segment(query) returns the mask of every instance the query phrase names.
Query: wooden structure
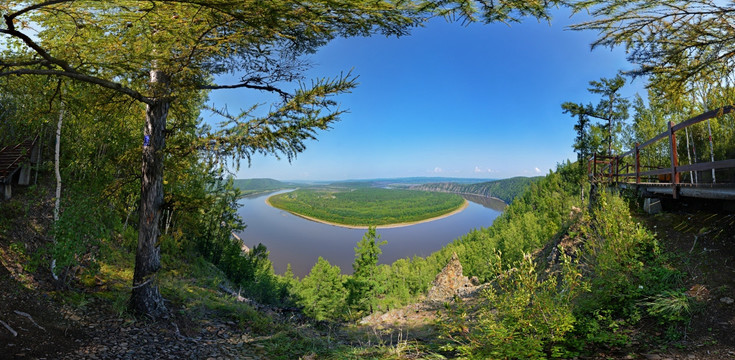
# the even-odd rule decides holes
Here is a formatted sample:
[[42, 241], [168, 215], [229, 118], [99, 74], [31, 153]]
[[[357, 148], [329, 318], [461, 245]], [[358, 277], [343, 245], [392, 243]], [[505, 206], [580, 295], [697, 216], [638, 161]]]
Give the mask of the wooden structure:
[[[727, 106], [722, 108], [710, 111], [689, 119], [678, 124], [668, 123], [668, 129], [642, 144], [638, 144], [628, 152], [615, 156], [607, 156], [595, 154], [588, 162], [588, 173], [592, 182], [605, 182], [625, 188], [631, 188], [643, 193], [672, 196], [675, 200], [681, 196], [714, 199], [735, 200], [735, 183], [715, 183], [714, 176], [712, 183], [681, 183], [682, 173], [699, 172], [720, 169], [735, 169], [735, 159], [730, 159], [697, 163], [686, 165], [680, 165], [677, 147], [677, 132], [709, 119], [727, 114], [735, 111], [735, 106]], [[661, 140], [667, 141], [668, 149], [670, 154], [668, 166], [656, 167], [642, 165], [640, 157], [641, 150]]]
[[30, 185], [31, 163], [37, 163], [39, 159], [39, 150], [36, 144], [38, 140], [38, 136], [33, 139], [28, 139], [14, 146], [6, 146], [0, 150], [0, 192], [2, 192], [2, 198], [6, 200], [10, 199], [12, 195], [12, 184], [16, 183], [20, 185]]

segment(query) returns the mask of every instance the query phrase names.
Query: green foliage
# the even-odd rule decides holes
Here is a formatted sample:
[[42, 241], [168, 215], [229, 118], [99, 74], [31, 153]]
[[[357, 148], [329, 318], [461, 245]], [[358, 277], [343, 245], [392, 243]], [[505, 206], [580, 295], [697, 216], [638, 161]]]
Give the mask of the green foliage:
[[83, 269], [95, 273], [98, 269], [98, 260], [100, 247], [104, 245], [104, 240], [109, 238], [115, 223], [118, 219], [114, 216], [111, 208], [91, 197], [88, 193], [71, 191], [73, 193], [62, 204], [59, 220], [54, 224], [53, 231], [54, 241], [47, 250], [51, 258], [55, 260], [57, 269], [61, 269], [64, 276], [62, 280], [67, 282], [72, 280], [74, 274], [68, 272], [74, 267], [81, 265]]
[[648, 314], [659, 319], [660, 322], [665, 323], [681, 322], [687, 320], [691, 312], [690, 307], [690, 299], [683, 291], [669, 290], [665, 290], [661, 293], [650, 297], [641, 303], [645, 308]]
[[372, 313], [379, 300], [378, 296], [384, 292], [385, 281], [379, 277], [380, 273], [377, 265], [379, 256], [382, 252], [380, 246], [385, 245], [387, 241], [379, 241], [380, 236], [376, 234], [375, 227], [370, 227], [368, 231], [358, 243], [355, 249], [355, 260], [353, 264], [353, 275], [349, 277], [346, 283], [346, 287], [349, 292], [347, 301], [350, 306], [359, 313], [365, 311]]
[[734, 7], [732, 3], [715, 0], [673, 0], [663, 1], [641, 0], [578, 0], [569, 3], [578, 11], [589, 11], [594, 19], [570, 27], [575, 30], [594, 30], [600, 37], [591, 45], [610, 47], [625, 44], [629, 61], [640, 66], [633, 74], [640, 75], [651, 75], [651, 83], [658, 87], [664, 85], [669, 93], [682, 93], [686, 91], [686, 83], [690, 80], [712, 72], [732, 68], [735, 63], [735, 54], [731, 40], [734, 30], [728, 23]]
[[317, 320], [332, 320], [341, 318], [345, 310], [346, 293], [344, 285], [344, 280], [339, 266], [333, 266], [326, 260], [321, 257], [319, 257], [317, 262], [306, 277], [301, 282], [298, 288], [298, 292], [301, 297], [299, 304], [303, 306], [305, 314]]
[[629, 327], [638, 323], [646, 315], [654, 316], [667, 326], [677, 326], [683, 318], [675, 318], [687, 314], [680, 307], [682, 298], [674, 296], [673, 290], [680, 287], [681, 274], [666, 263], [666, 258], [662, 253], [655, 236], [632, 219], [628, 206], [621, 197], [602, 193], [589, 218], [585, 218], [579, 235], [586, 240], [581, 260], [588, 269], [591, 291], [580, 298], [574, 311], [579, 323], [574, 336], [569, 339], [569, 346], [581, 349], [596, 346], [624, 346], [631, 340]]
[[270, 197], [268, 201], [275, 207], [301, 215], [339, 224], [362, 226], [373, 226], [418, 221], [442, 215], [457, 209], [464, 204], [465, 200], [458, 195], [406, 190], [370, 188], [361, 188], [348, 191], [331, 191], [303, 189]]
[[[602, 97], [596, 106], [591, 104], [586, 105], [569, 102], [562, 103], [562, 109], [578, 120], [574, 127], [577, 133], [577, 137], [574, 146], [578, 153], [580, 162], [584, 161], [585, 165], [589, 155], [594, 153], [611, 155], [620, 153], [623, 147], [622, 132], [624, 128], [624, 123], [628, 117], [629, 101], [621, 96], [619, 92], [626, 83], [625, 79], [619, 74], [612, 79], [602, 78], [598, 81], [590, 81], [588, 91], [593, 94], [598, 94]], [[588, 125], [590, 118], [594, 118], [604, 121], [600, 124]]]
[[537, 180], [531, 181], [524, 192], [516, 198], [494, 222], [490, 228], [474, 230], [449, 244], [426, 258], [400, 259], [384, 269], [388, 284], [379, 304], [383, 308], [406, 304], [427, 291], [435, 277], [448, 262], [453, 253], [457, 253], [463, 266], [464, 273], [468, 276], [477, 276], [481, 282], [491, 281], [496, 275], [497, 259], [493, 257], [488, 258], [487, 254], [502, 253], [502, 263], [509, 264], [523, 260], [523, 253], [530, 253], [542, 246], [561, 230], [573, 206], [582, 206], [575, 194], [577, 189], [573, 183], [568, 182], [566, 175], [573, 164], [562, 164], [557, 171]]
[[191, 233], [193, 237], [189, 240], [194, 242], [197, 250], [202, 256], [223, 271], [229, 279], [240, 287], [244, 294], [262, 303], [288, 305], [292, 301], [290, 291], [292, 283], [289, 279], [279, 278], [274, 274], [271, 262], [268, 258], [268, 251], [264, 245], [258, 244], [247, 251], [243, 250], [243, 242], [231, 236], [233, 231], [241, 230], [245, 227], [237, 214], [239, 191], [233, 188], [233, 180], [229, 178], [227, 182], [215, 181], [207, 186], [209, 192], [205, 200], [208, 206], [200, 210], [200, 216], [196, 218]]
[[483, 302], [477, 314], [477, 320], [468, 320], [466, 311], [461, 308], [450, 317], [448, 323], [443, 323], [444, 333], [458, 344], [447, 346], [468, 358], [477, 359], [545, 359], [549, 353], [554, 358], [566, 355], [558, 345], [573, 328], [575, 321], [573, 314], [573, 301], [586, 286], [576, 265], [572, 263], [569, 257], [564, 256], [562, 274], [540, 279], [534, 261], [527, 255], [509, 270], [502, 271], [500, 254], [496, 254], [496, 281], [485, 291]]

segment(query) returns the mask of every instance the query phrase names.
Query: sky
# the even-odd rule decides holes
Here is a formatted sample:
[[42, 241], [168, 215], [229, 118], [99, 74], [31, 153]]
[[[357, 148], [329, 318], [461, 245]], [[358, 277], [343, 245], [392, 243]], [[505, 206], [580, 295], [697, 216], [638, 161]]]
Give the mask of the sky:
[[[275, 156], [254, 155], [250, 167], [244, 159], [235, 178], [267, 178], [308, 181], [433, 176], [487, 179], [542, 175], [556, 168], [556, 163], [577, 159], [572, 149], [574, 119], [560, 110], [564, 101], [597, 103], [600, 96], [587, 93], [588, 81], [614, 77], [619, 70], [629, 70], [635, 67], [626, 61], [624, 49], [589, 49], [596, 33], [565, 30], [565, 26], [583, 21], [583, 17], [559, 9], [550, 23], [529, 19], [519, 24], [459, 24], [437, 19], [401, 38], [378, 36], [334, 40], [307, 59], [313, 65], [306, 75], [307, 79], [334, 77], [350, 71], [357, 76], [359, 85], [350, 93], [338, 96], [339, 108], [349, 110], [330, 130], [318, 132], [316, 141], [308, 141], [304, 152], [290, 163], [285, 159], [277, 160]], [[226, 106], [232, 111], [270, 100], [269, 95], [244, 90], [220, 90], [210, 94], [210, 102], [219, 107]], [[645, 97], [645, 82], [639, 78], [623, 88], [622, 95], [631, 99], [637, 92]]]

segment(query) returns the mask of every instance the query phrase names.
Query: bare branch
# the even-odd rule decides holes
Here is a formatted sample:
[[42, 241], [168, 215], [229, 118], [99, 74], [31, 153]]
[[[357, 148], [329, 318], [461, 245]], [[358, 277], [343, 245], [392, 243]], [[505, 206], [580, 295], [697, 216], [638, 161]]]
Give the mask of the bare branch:
[[291, 94], [273, 86], [269, 85], [257, 85], [246, 82], [237, 84], [229, 85], [201, 85], [196, 88], [203, 90], [231, 89], [244, 88], [266, 91], [270, 92], [277, 93], [283, 97], [283, 98], [287, 98], [291, 97]]

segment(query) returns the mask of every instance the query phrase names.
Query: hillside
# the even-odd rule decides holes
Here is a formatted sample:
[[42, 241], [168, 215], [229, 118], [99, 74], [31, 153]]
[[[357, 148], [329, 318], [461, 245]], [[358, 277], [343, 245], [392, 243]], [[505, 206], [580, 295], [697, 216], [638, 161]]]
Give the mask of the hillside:
[[266, 178], [253, 178], [251, 179], [235, 179], [233, 185], [236, 188], [240, 189], [242, 195], [249, 195], [271, 191], [281, 190], [287, 188], [294, 187], [294, 184], [282, 182], [277, 180]]
[[[314, 271], [305, 279], [266, 277], [237, 281], [222, 261], [216, 266], [195, 253], [173, 253], [169, 244], [159, 282], [173, 312], [170, 318], [155, 322], [136, 318], [125, 310], [131, 284], [133, 259], [127, 235], [116, 236], [99, 256], [99, 270], [92, 274], [72, 269], [72, 281], [65, 289], [54, 285], [46, 268], [35, 266], [34, 254], [43, 248], [51, 219], [52, 184], [17, 191], [12, 201], [0, 203], [0, 289], [0, 321], [0, 358], [126, 358], [147, 359], [170, 358], [332, 359], [515, 358], [543, 358], [552, 353], [562, 358], [655, 359], [731, 359], [735, 338], [731, 329], [734, 315], [732, 264], [735, 219], [734, 215], [684, 207], [654, 216], [643, 214], [635, 203], [627, 204], [618, 196], [605, 195], [592, 213], [576, 207], [565, 180], [555, 174], [530, 186], [491, 228], [474, 231], [427, 258], [405, 259], [376, 268], [379, 280], [390, 287], [377, 289], [379, 296], [370, 296], [379, 311], [357, 322], [329, 308], [346, 306], [348, 298], [332, 305], [332, 296], [352, 291], [355, 277], [336, 277], [337, 292], [325, 291], [329, 272]], [[248, 284], [259, 284], [261, 293], [273, 288], [305, 297], [294, 304], [262, 305], [254, 288], [232, 291]], [[337, 316], [338, 322], [312, 320], [309, 312], [314, 301]], [[243, 254], [242, 261], [254, 258]]]
[[541, 177], [515, 177], [511, 178], [472, 184], [464, 184], [453, 182], [445, 182], [424, 184], [410, 187], [412, 189], [417, 190], [443, 192], [448, 192], [462, 194], [469, 194], [478, 195], [486, 197], [494, 197], [502, 200], [507, 203], [511, 203], [513, 199], [523, 192], [529, 184], [538, 181]]

